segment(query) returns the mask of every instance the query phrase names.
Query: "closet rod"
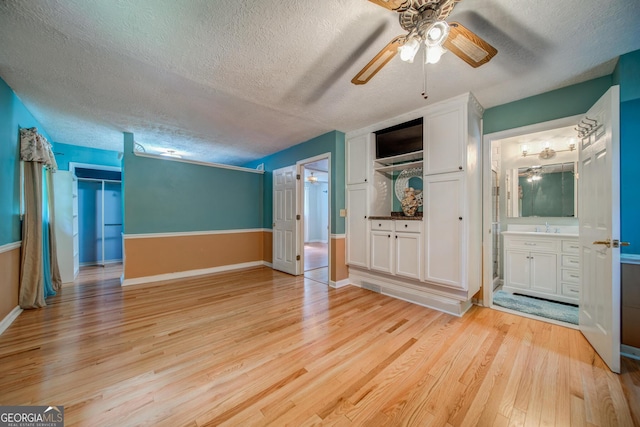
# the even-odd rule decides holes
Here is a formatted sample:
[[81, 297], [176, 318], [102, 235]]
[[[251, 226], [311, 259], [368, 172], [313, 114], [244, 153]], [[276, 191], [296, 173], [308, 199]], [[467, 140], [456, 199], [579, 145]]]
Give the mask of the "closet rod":
[[121, 183], [121, 180], [114, 180], [104, 179], [86, 178], [77, 178], [77, 180], [82, 181], [99, 182], [103, 182], [117, 183]]

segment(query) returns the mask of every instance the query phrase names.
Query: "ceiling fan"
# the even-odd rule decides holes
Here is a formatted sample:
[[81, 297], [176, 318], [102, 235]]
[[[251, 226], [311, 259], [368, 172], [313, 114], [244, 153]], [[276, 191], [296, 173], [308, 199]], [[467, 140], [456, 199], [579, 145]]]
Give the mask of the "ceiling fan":
[[409, 33], [396, 37], [388, 44], [352, 79], [352, 83], [358, 85], [365, 84], [399, 52], [402, 60], [412, 62], [422, 43], [426, 46], [425, 62], [432, 64], [438, 62], [442, 54], [449, 50], [473, 67], [478, 67], [486, 63], [497, 54], [497, 50], [474, 33], [457, 22], [446, 23], [446, 19], [460, 0], [368, 0], [373, 3], [399, 13], [400, 26]]

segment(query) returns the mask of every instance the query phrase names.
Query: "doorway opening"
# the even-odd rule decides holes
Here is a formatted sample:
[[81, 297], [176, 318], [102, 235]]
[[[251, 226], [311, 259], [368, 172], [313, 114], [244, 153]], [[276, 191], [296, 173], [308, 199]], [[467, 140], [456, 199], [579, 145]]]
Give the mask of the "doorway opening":
[[574, 129], [578, 116], [562, 119], [485, 135], [484, 140], [484, 228], [487, 232], [484, 246], [483, 305], [528, 317], [577, 328], [580, 283], [579, 272], [577, 194], [578, 188], [576, 134]]
[[91, 266], [122, 265], [122, 235], [123, 223], [121, 177], [121, 168], [76, 163], [70, 165], [70, 170], [76, 177], [78, 184], [78, 192], [77, 197], [74, 201], [77, 205], [78, 241], [78, 247], [79, 263], [81, 267]]
[[329, 284], [330, 277], [329, 266], [330, 238], [330, 203], [329, 199], [330, 189], [329, 158], [320, 156], [312, 159], [308, 159], [301, 163], [301, 177], [303, 181], [302, 189], [303, 194], [302, 201], [302, 232], [300, 236], [302, 240], [302, 255], [304, 277], [325, 284]]

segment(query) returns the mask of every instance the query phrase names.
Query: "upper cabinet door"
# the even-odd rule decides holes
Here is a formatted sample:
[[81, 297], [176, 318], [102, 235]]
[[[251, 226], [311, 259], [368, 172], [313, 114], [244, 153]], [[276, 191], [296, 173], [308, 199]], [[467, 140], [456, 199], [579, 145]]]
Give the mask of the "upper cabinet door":
[[371, 160], [369, 155], [370, 149], [371, 134], [367, 134], [352, 138], [346, 141], [346, 173], [347, 185], [366, 183], [369, 179], [368, 173]]
[[461, 171], [465, 169], [465, 148], [466, 136], [465, 105], [461, 105], [435, 111], [425, 116], [424, 123], [424, 174], [428, 175], [451, 172]]

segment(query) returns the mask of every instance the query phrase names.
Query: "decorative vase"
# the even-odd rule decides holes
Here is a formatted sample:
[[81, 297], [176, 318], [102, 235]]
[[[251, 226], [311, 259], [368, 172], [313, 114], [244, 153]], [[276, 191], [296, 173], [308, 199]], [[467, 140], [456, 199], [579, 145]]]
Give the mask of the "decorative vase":
[[410, 188], [405, 188], [404, 193], [404, 197], [401, 201], [401, 205], [404, 215], [410, 217], [414, 216], [419, 206], [418, 199], [416, 198], [415, 191], [412, 187], [408, 187]]

